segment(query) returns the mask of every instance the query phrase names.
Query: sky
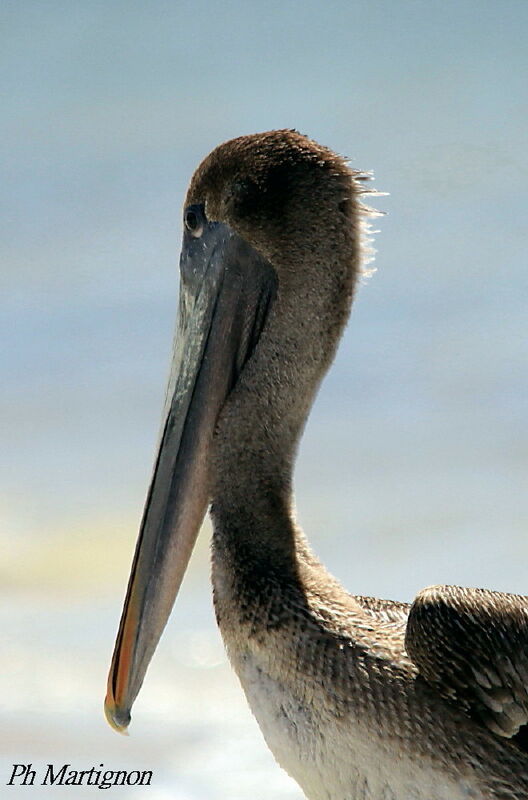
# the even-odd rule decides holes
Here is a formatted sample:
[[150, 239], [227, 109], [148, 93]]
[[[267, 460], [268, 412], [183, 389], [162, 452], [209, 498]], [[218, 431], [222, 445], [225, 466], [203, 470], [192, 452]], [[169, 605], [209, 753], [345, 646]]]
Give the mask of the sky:
[[[524, 45], [528, 10], [524, 2], [237, 3], [135, 2], [4, 3], [1, 11], [2, 139], [2, 234], [0, 248], [4, 358], [1, 420], [6, 457], [2, 465], [3, 533], [12, 549], [62, 534], [66, 540], [129, 535], [123, 530], [137, 522], [153, 455], [175, 315], [181, 203], [192, 170], [214, 145], [237, 134], [293, 126], [349, 157], [353, 165], [376, 173], [376, 187], [391, 194], [377, 203], [388, 215], [379, 222], [377, 273], [362, 290], [338, 360], [321, 394], [308, 430], [310, 454], [299, 463], [309, 503], [359, 467], [352, 450], [365, 434], [361, 417], [386, 426], [372, 472], [383, 468], [384, 449], [398, 462], [404, 450], [433, 449], [423, 460], [443, 458], [457, 469], [467, 425], [476, 426], [471, 443], [478, 469], [501, 448], [521, 449], [516, 459], [525, 454], [526, 351], [524, 329], [527, 94]], [[343, 470], [324, 442], [345, 429], [346, 465]], [[325, 449], [325, 477], [316, 474], [313, 452]]]
[[[389, 194], [374, 200], [385, 215], [377, 220], [375, 273], [361, 286], [337, 359], [319, 394], [301, 446], [296, 473], [296, 512], [316, 550], [351, 590], [409, 600], [425, 584], [448, 582], [526, 593], [528, 582], [527, 418], [526, 259], [528, 86], [526, 79], [528, 3], [505, 0], [281, 2], [54, 1], [4, 0], [0, 9], [0, 222], [1, 370], [0, 415], [3, 457], [0, 461], [0, 586], [9, 607], [107, 599], [108, 636], [112, 639], [152, 463], [168, 368], [176, 307], [182, 200], [195, 166], [219, 142], [246, 133], [292, 126], [348, 157], [354, 167], [374, 171], [376, 188]], [[192, 568], [190, 590], [207, 596], [207, 536], [203, 536]]]

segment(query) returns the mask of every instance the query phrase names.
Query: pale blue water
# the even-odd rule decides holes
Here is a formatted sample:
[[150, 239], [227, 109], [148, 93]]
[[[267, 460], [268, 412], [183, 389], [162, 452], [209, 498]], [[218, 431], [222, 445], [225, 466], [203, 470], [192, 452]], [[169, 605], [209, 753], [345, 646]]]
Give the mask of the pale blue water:
[[[201, 548], [141, 695], [128, 740], [110, 732], [100, 714], [107, 670], [156, 438], [174, 322], [180, 206], [188, 179], [199, 160], [219, 141], [245, 132], [292, 126], [352, 157], [354, 166], [376, 170], [376, 185], [391, 193], [375, 203], [389, 214], [378, 222], [376, 273], [362, 288], [336, 362], [322, 389], [302, 442], [296, 477], [298, 515], [317, 551], [351, 590], [408, 600], [425, 584], [450, 582], [528, 593], [527, 405], [528, 387], [526, 221], [528, 205], [526, 51], [528, 8], [525, 2], [372, 2], [297, 3], [83, 2], [4, 2], [0, 11], [0, 81], [2, 88], [0, 155], [0, 270], [2, 359], [0, 497], [1, 516], [0, 786], [14, 761], [72, 763], [73, 768], [153, 768], [156, 780], [149, 789], [112, 789], [113, 796], [189, 800], [299, 798], [299, 792], [273, 764], [226, 662], [212, 618], [205, 544]], [[22, 787], [9, 790], [12, 797], [30, 796]], [[30, 797], [56, 796], [41, 788]], [[68, 798], [90, 791], [68, 790]]]
[[185, 622], [182, 628], [166, 632], [165, 646], [152, 666], [152, 679], [137, 707], [128, 737], [116, 735], [107, 725], [102, 714], [102, 700], [112, 639], [115, 608], [99, 602], [90, 608], [78, 603], [67, 608], [41, 602], [37, 614], [35, 604], [27, 601], [1, 613], [2, 637], [2, 703], [0, 711], [0, 773], [3, 785], [10, 778], [14, 764], [30, 764], [37, 774], [33, 787], [15, 786], [2, 790], [2, 796], [53, 798], [64, 792], [69, 797], [93, 797], [94, 787], [61, 788], [41, 785], [49, 762], [57, 769], [67, 762], [76, 770], [104, 767], [115, 770], [153, 770], [150, 787], [111, 787], [111, 797], [163, 800], [201, 800], [205, 798], [243, 800], [250, 795], [263, 800], [268, 797], [299, 798], [295, 785], [276, 767], [262, 741], [256, 724], [248, 714], [239, 689], [226, 663], [222, 644], [208, 617], [204, 592], [196, 603], [183, 596], [179, 609]]

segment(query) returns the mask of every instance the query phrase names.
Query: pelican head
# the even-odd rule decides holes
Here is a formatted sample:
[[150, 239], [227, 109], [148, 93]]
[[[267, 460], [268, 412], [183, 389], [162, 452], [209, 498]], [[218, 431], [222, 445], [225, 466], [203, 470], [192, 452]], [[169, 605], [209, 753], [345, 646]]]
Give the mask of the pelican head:
[[[142, 520], [110, 672], [105, 707], [109, 724], [121, 731], [129, 725], [131, 709], [173, 605], [208, 505], [226, 506], [236, 478], [233, 467], [253, 471], [255, 490], [243, 502], [261, 507], [264, 519], [266, 499], [273, 495], [277, 516], [289, 520], [291, 472], [296, 446], [316, 389], [331, 361], [350, 309], [360, 258], [361, 220], [360, 183], [341, 157], [295, 131], [283, 130], [241, 137], [220, 145], [200, 164], [190, 183], [183, 210], [184, 231], [181, 255], [179, 311], [172, 364], [158, 450]], [[270, 527], [274, 561], [290, 558], [291, 541]]]

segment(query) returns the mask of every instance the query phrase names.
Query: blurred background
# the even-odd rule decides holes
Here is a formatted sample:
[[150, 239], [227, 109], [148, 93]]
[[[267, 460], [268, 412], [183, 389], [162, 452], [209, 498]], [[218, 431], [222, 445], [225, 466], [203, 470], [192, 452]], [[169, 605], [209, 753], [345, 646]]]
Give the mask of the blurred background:
[[[7, 782], [13, 763], [71, 763], [73, 769], [152, 769], [152, 787], [112, 789], [113, 797], [188, 800], [300, 800], [300, 791], [273, 762], [227, 663], [213, 619], [208, 564], [208, 530], [204, 531], [170, 622], [136, 705], [129, 739], [115, 735], [101, 716], [106, 678], [156, 441], [174, 326], [183, 195], [196, 164], [222, 139], [273, 128], [294, 127], [347, 156], [357, 168], [375, 171], [377, 188], [391, 194], [375, 202], [387, 215], [378, 221], [376, 273], [362, 285], [336, 362], [320, 392], [302, 443], [295, 477], [298, 515], [316, 551], [351, 591], [410, 601], [427, 584], [446, 582], [528, 593], [528, 384], [526, 231], [528, 98], [526, 76], [527, 3], [522, 0], [415, 0], [304, 2], [80, 0], [3, 0], [0, 11], [1, 156], [0, 317], [2, 348], [0, 526], [0, 784]], [[57, 790], [40, 787], [31, 797], [54, 797]], [[76, 788], [67, 797], [86, 797], [93, 789]], [[10, 797], [26, 796], [28, 789], [11, 789]]]

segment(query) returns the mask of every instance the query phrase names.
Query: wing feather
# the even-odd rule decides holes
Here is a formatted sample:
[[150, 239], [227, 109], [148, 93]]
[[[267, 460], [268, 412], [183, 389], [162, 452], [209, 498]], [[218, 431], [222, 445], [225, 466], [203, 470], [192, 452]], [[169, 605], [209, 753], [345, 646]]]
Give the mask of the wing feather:
[[522, 730], [528, 723], [528, 597], [484, 590], [447, 586], [432, 586], [420, 592], [411, 607], [406, 628], [405, 647], [420, 674], [445, 697], [455, 702], [469, 714], [499, 736], [509, 738], [520, 736], [524, 739], [527, 730]]

